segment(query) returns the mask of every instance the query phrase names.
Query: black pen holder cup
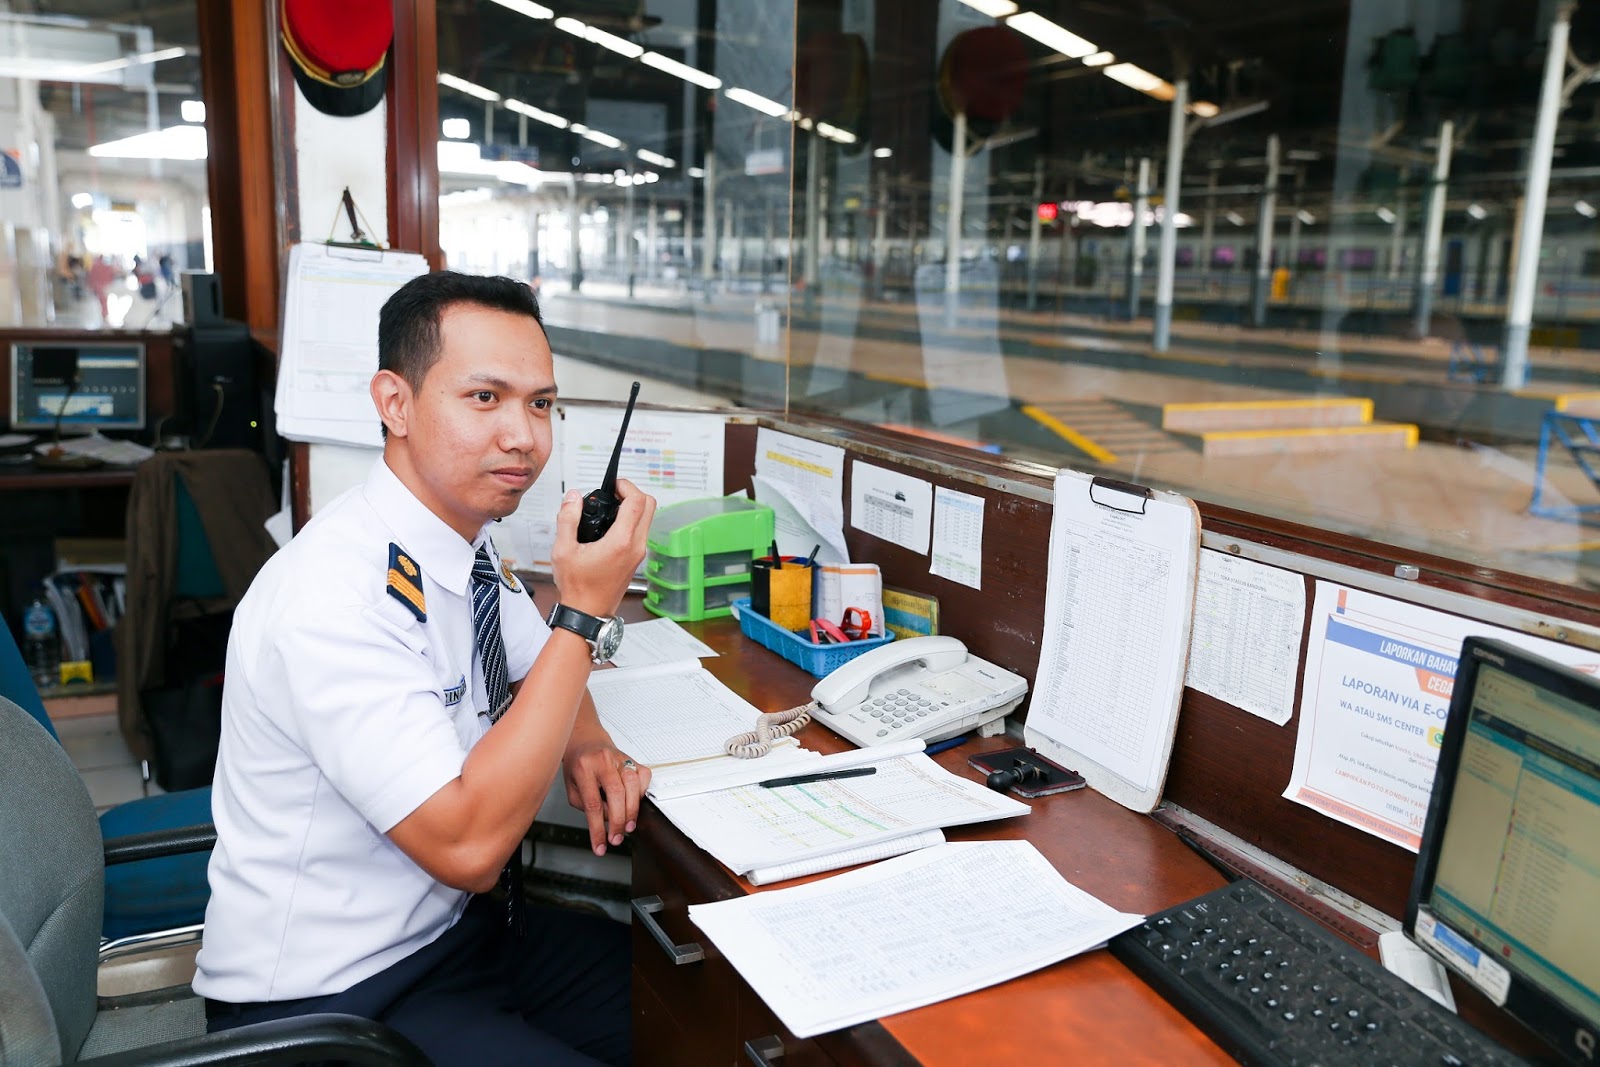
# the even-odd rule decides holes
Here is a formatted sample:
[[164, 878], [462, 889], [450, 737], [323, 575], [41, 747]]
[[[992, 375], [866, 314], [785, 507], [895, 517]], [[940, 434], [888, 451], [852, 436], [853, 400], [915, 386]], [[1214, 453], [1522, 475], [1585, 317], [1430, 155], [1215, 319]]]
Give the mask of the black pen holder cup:
[[812, 570], [803, 557], [784, 557], [781, 567], [776, 566], [772, 556], [752, 560], [751, 579], [751, 608], [757, 613], [791, 630], [804, 629], [810, 621]]

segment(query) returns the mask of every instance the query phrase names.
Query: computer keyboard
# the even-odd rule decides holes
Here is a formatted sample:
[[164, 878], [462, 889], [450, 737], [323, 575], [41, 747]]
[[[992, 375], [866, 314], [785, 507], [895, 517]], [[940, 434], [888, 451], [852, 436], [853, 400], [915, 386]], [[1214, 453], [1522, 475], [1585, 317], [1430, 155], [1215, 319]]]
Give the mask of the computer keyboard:
[[1111, 952], [1239, 1061], [1249, 1065], [1394, 1065], [1398, 1067], [1521, 1064], [1525, 1061], [1504, 1050], [1375, 962], [1253, 882], [1239, 881], [1154, 916], [1110, 942]]

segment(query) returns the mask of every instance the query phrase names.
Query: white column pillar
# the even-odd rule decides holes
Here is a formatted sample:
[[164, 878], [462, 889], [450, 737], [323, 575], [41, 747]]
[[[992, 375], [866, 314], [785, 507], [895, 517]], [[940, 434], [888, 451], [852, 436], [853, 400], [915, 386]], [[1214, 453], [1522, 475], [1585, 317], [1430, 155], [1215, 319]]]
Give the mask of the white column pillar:
[[1453, 121], [1446, 120], [1441, 123], [1432, 184], [1429, 194], [1418, 283], [1414, 297], [1414, 328], [1417, 337], [1426, 337], [1429, 332], [1435, 285], [1438, 280], [1440, 252], [1453, 140]]
[[1130, 236], [1130, 258], [1128, 272], [1127, 310], [1130, 321], [1138, 317], [1142, 292], [1142, 279], [1147, 248], [1147, 234], [1146, 217], [1149, 207], [1151, 160], [1147, 157], [1139, 160], [1138, 174]]
[[706, 287], [705, 295], [709, 300], [711, 283], [715, 275], [717, 257], [715, 248], [716, 218], [716, 190], [717, 166], [714, 151], [708, 149], [705, 160], [703, 230], [703, 243], [704, 257], [701, 266], [702, 279]]
[[807, 139], [807, 158], [804, 250], [802, 269], [806, 303], [809, 307], [817, 300], [816, 288], [819, 283], [819, 249], [821, 230], [821, 199], [820, 194], [822, 159], [823, 155], [820, 135], [813, 132], [804, 132]]
[[1179, 209], [1179, 195], [1185, 143], [1185, 126], [1189, 88], [1187, 79], [1180, 79], [1174, 84], [1175, 93], [1170, 112], [1167, 163], [1158, 265], [1158, 276], [1153, 337], [1153, 349], [1162, 353], [1169, 348], [1174, 288], [1174, 276], [1176, 252], [1175, 219]]
[[1277, 188], [1279, 177], [1280, 142], [1276, 133], [1268, 137], [1266, 178], [1259, 204], [1256, 248], [1257, 258], [1251, 322], [1258, 328], [1265, 326], [1271, 275]]
[[1529, 150], [1528, 171], [1521, 222], [1517, 232], [1515, 271], [1512, 281], [1502, 349], [1503, 386], [1508, 389], [1520, 388], [1527, 383], [1528, 343], [1548, 189], [1557, 121], [1562, 105], [1562, 87], [1567, 57], [1572, 5], [1563, 3], [1558, 9], [1551, 27], [1533, 142]]
[[872, 295], [876, 298], [881, 298], [884, 290], [883, 273], [886, 258], [887, 236], [887, 219], [889, 208], [889, 191], [887, 178], [880, 179], [880, 187], [874, 223], [874, 233], [872, 249], [873, 278]]
[[1203, 214], [1201, 238], [1198, 260], [1198, 265], [1202, 278], [1210, 274], [1216, 211], [1216, 190], [1218, 182], [1218, 168], [1212, 167], [1209, 172], [1206, 202]]
[[646, 257], [645, 274], [647, 282], [654, 281], [659, 260], [658, 237], [658, 209], [656, 197], [652, 192], [647, 207], [645, 253]]
[[945, 313], [947, 326], [954, 326], [959, 298], [962, 215], [964, 196], [964, 175], [966, 159], [967, 119], [964, 111], [958, 111], [954, 117], [946, 228]]
[[1029, 311], [1035, 310], [1037, 305], [1038, 279], [1042, 224], [1039, 214], [1039, 207], [1043, 201], [1044, 189], [1044, 162], [1042, 155], [1035, 163], [1035, 177], [1027, 256], [1027, 277], [1026, 306]]

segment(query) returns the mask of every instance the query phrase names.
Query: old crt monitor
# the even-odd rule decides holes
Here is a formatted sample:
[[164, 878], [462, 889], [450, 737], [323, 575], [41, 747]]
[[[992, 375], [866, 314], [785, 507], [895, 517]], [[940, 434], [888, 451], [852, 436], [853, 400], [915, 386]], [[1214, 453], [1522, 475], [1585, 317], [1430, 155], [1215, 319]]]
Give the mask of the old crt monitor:
[[11, 391], [10, 424], [14, 430], [53, 430], [59, 422], [61, 429], [143, 430], [146, 420], [146, 365], [144, 345], [133, 342], [43, 342], [15, 342], [11, 347]]
[[1409, 936], [1548, 1042], [1564, 1059], [1577, 1064], [1599, 1064], [1600, 1006], [1600, 681], [1497, 641], [1468, 637], [1462, 651], [1405, 923]]

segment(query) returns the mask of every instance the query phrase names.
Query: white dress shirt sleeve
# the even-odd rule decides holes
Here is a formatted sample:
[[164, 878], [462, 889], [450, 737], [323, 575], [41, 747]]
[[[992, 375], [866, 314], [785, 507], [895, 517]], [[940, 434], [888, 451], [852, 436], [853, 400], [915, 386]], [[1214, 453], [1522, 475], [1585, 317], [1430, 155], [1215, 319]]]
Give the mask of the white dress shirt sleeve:
[[467, 755], [441, 699], [421, 627], [397, 604], [355, 605], [318, 613], [281, 630], [270, 642], [278, 653], [291, 727], [319, 770], [347, 801], [384, 834], [460, 773]]

